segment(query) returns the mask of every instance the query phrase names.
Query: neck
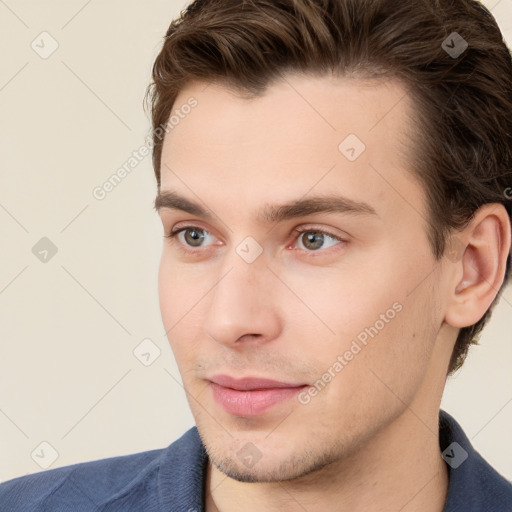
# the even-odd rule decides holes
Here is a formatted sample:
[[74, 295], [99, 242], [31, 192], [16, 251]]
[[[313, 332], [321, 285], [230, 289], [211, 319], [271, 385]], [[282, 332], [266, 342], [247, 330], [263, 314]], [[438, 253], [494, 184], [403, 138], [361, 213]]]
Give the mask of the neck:
[[227, 477], [209, 462], [206, 477], [206, 512], [265, 511], [293, 512], [298, 511], [318, 512], [332, 509], [332, 504], [336, 502], [336, 510], [340, 512], [382, 512], [392, 510], [404, 512], [442, 512], [448, 488], [448, 469], [441, 456], [438, 435], [438, 409], [432, 411], [428, 418], [423, 414], [417, 415], [414, 403], [375, 437], [356, 449], [352, 454], [315, 472], [288, 481], [264, 483], [253, 483], [239, 482]]

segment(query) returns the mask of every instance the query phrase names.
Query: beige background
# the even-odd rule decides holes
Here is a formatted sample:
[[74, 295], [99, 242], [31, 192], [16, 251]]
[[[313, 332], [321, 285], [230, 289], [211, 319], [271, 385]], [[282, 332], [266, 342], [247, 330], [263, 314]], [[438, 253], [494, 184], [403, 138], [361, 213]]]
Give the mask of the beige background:
[[[156, 190], [150, 158], [144, 160], [102, 201], [93, 198], [92, 189], [101, 185], [142, 145], [151, 125], [142, 108], [142, 99], [161, 40], [172, 18], [185, 6], [187, 2], [167, 1], [88, 0], [44, 1], [0, 0], [0, 38], [3, 55], [0, 70], [0, 226], [1, 242], [0, 289], [0, 481], [42, 469], [167, 446], [194, 424], [160, 318], [157, 291], [157, 270], [161, 245], [161, 225], [151, 206]], [[508, 478], [512, 480], [512, 448], [509, 440], [512, 423], [512, 291], [509, 287], [482, 339], [481, 347], [474, 348], [465, 367], [448, 385], [442, 407], [455, 416], [482, 455]], [[512, 0], [485, 1], [497, 18], [508, 41], [512, 41]], [[147, 367], [132, 352], [147, 337], [162, 353]], [[49, 238], [59, 251], [44, 264], [31, 251], [43, 236]], [[38, 36], [46, 30], [60, 46], [45, 60], [30, 47], [33, 40], [40, 53], [52, 49], [50, 36]]]

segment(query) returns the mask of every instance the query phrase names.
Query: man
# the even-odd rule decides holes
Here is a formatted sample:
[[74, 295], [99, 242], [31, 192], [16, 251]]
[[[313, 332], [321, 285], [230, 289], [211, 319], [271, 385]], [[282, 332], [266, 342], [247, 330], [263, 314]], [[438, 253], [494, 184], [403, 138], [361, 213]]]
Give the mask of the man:
[[153, 128], [153, 160], [158, 186], [155, 204], [166, 235], [159, 272], [161, 313], [197, 426], [167, 448], [73, 465], [15, 479], [0, 486], [0, 510], [213, 511], [506, 511], [512, 506], [512, 485], [480, 457], [454, 419], [439, 409], [446, 377], [462, 365], [510, 276], [512, 169], [512, 61], [494, 19], [475, 1], [293, 0], [268, 1], [198, 0], [171, 24], [154, 66], [150, 93]]

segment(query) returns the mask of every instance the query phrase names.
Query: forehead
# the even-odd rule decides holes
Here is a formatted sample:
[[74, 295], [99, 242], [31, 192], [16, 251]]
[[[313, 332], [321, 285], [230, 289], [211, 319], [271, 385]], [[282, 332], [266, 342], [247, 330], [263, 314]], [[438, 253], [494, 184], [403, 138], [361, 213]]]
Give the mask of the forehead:
[[[195, 133], [204, 139], [207, 132], [209, 141], [222, 140], [228, 134], [232, 136], [237, 133], [239, 137], [268, 134], [269, 139], [278, 133], [281, 137], [287, 134], [294, 135], [302, 132], [311, 136], [320, 131], [338, 132], [337, 136], [348, 130], [361, 135], [375, 130], [378, 125], [381, 129], [376, 131], [376, 136], [387, 126], [394, 125], [393, 121], [403, 124], [412, 110], [406, 86], [397, 79], [337, 77], [330, 74], [311, 76], [296, 72], [287, 74], [283, 78], [270, 83], [264, 92], [256, 96], [250, 96], [244, 92], [236, 93], [234, 87], [220, 82], [192, 82], [180, 91], [172, 108], [178, 110], [193, 96], [199, 105], [187, 116], [181, 116], [181, 129], [176, 131], [175, 138], [188, 137], [186, 117], [210, 121], [209, 125], [203, 125], [204, 132], [200, 132], [197, 123], [192, 127]], [[313, 123], [313, 131], [296, 125], [297, 119]], [[214, 122], [216, 131], [211, 131]], [[277, 127], [273, 121], [279, 121]]]
[[356, 200], [372, 200], [386, 209], [393, 205], [383, 203], [398, 200], [395, 196], [405, 194], [419, 205], [422, 201], [421, 191], [410, 173], [410, 142], [408, 136], [412, 129], [412, 107], [406, 89], [396, 80], [365, 80], [330, 76], [314, 77], [295, 74], [287, 76], [269, 86], [263, 95], [251, 98], [241, 97], [220, 84], [196, 82], [183, 89], [178, 96], [173, 107], [174, 112], [193, 98], [198, 103], [166, 134], [162, 153], [161, 190], [177, 190], [190, 197], [190, 190], [204, 198], [228, 199], [244, 209], [259, 207], [262, 199], [275, 203], [305, 195], [309, 192], [326, 193], [335, 189]]

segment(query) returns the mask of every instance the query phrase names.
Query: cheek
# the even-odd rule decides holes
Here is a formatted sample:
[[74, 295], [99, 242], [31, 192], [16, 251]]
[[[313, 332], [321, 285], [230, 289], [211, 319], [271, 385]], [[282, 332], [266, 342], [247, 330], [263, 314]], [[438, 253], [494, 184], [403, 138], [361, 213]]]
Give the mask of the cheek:
[[427, 375], [436, 338], [435, 319], [429, 294], [419, 294], [402, 298], [399, 305], [401, 310], [392, 317], [384, 311], [384, 318], [389, 321], [375, 321], [381, 309], [374, 310], [373, 319], [367, 319], [368, 324], [359, 332], [364, 335], [366, 342], [358, 355], [354, 357], [345, 375], [348, 380], [352, 378], [359, 383], [353, 394], [356, 400], [369, 401], [380, 407], [400, 407], [411, 402]]
[[[345, 377], [337, 378], [338, 385], [331, 388], [352, 389], [356, 381], [364, 385], [359, 390], [374, 391], [373, 386], [379, 387], [386, 393], [385, 383], [390, 383], [394, 389], [406, 390], [407, 386], [414, 387], [426, 370], [435, 337], [432, 328], [433, 323], [430, 284], [426, 282], [410, 293], [417, 285], [419, 271], [397, 258], [389, 257], [374, 259], [372, 265], [362, 262], [358, 269], [339, 268], [316, 274], [314, 280], [304, 272], [299, 278], [295, 277], [293, 289], [306, 303], [315, 316], [308, 313], [299, 318], [298, 326], [302, 333], [300, 351], [309, 354], [311, 363], [321, 372], [330, 371]], [[332, 370], [333, 365], [341, 360], [342, 371], [339, 364]], [[379, 383], [379, 376], [383, 382]]]
[[160, 306], [163, 321], [166, 325], [166, 330], [175, 325], [177, 326], [173, 330], [180, 328], [180, 324], [186, 324], [186, 318], [194, 314], [195, 310], [200, 308], [200, 300], [208, 291], [211, 286], [208, 279], [208, 272], [198, 270], [194, 265], [184, 265], [179, 263], [167, 253], [166, 249], [164, 249], [161, 257], [158, 275], [158, 290]]
[[186, 272], [165, 256], [165, 249], [160, 262], [158, 277], [158, 291], [161, 316], [164, 328], [179, 367], [185, 361], [191, 358], [194, 352], [193, 348], [194, 344], [193, 340], [197, 337], [197, 326], [194, 320], [201, 296], [205, 293], [194, 279], [193, 274]]
[[158, 289], [160, 309], [163, 322], [167, 331], [174, 323], [173, 319], [176, 317], [176, 313], [175, 309], [177, 304], [176, 297], [181, 291], [175, 285], [175, 276], [173, 275], [172, 268], [165, 256], [165, 249], [161, 257], [158, 275]]
[[[296, 317], [304, 328], [316, 331], [318, 336], [329, 344], [334, 343], [335, 350], [343, 349], [345, 344], [362, 332], [376, 323], [379, 332], [399, 315], [400, 304], [405, 296], [389, 268], [379, 268], [374, 264], [366, 268], [362, 265], [357, 266], [347, 265], [329, 268], [305, 268], [300, 272], [295, 272], [284, 275], [283, 280], [288, 283], [295, 295], [288, 295], [286, 311], [296, 309]], [[384, 315], [384, 324], [380, 315]], [[364, 333], [360, 336], [364, 341]]]

